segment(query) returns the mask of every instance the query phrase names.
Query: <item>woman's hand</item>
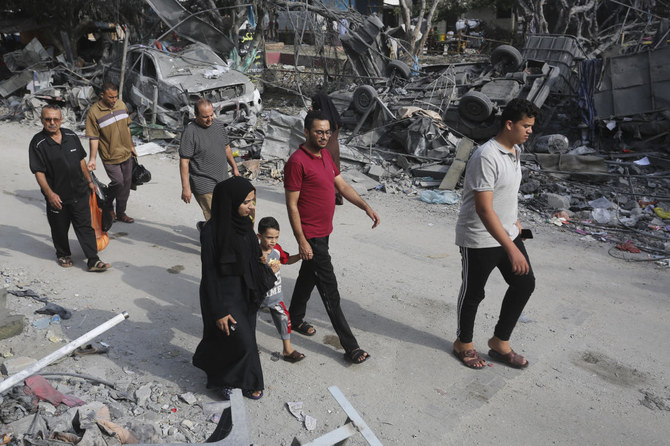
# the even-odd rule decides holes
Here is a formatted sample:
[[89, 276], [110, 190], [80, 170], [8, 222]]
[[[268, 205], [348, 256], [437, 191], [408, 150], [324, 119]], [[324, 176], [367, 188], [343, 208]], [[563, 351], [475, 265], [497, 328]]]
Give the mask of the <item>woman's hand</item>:
[[267, 256], [264, 252], [260, 258], [259, 256], [259, 262], [263, 264], [266, 264], [268, 261]]
[[216, 322], [216, 326], [227, 335], [230, 335], [231, 331], [230, 329], [232, 325], [233, 325], [237, 324], [236, 320], [229, 314], [218, 320]]

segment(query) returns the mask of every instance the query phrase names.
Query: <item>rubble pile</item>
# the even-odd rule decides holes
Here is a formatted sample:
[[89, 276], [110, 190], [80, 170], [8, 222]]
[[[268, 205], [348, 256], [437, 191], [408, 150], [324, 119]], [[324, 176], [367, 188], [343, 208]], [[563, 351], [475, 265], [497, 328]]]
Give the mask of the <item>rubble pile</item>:
[[[334, 9], [319, 1], [312, 4], [274, 1], [267, 6], [276, 21], [283, 22], [281, 40], [273, 30], [258, 26], [252, 16], [241, 34], [239, 55], [228, 38], [221, 40], [221, 18], [213, 11], [190, 12], [177, 2], [166, 0], [148, 2], [169, 29], [149, 43], [127, 41], [134, 35], [123, 26], [106, 24], [90, 34], [103, 45], [90, 62], [57, 53], [54, 46], [44, 46], [38, 38], [3, 55], [5, 79], [0, 84], [0, 118], [39, 125], [39, 109], [49, 102], [63, 106], [64, 126], [81, 131], [86, 110], [97, 98], [96, 89], [104, 80], [119, 83], [133, 118], [133, 136], [173, 148], [185, 123], [193, 117], [192, 104], [200, 97], [211, 99], [220, 118], [229, 124], [231, 145], [247, 176], [281, 180], [284, 161], [302, 140], [302, 117], [310, 105], [308, 98], [318, 90], [328, 91], [343, 119], [340, 140], [344, 172], [357, 179], [361, 194], [371, 190], [422, 197], [429, 203], [451, 202], [442, 192], [456, 190], [473, 146], [495, 135], [500, 124], [500, 114], [506, 103], [517, 97], [528, 99], [543, 110], [522, 160], [526, 173], [522, 187], [527, 205], [552, 221], [552, 214], [565, 211], [574, 229], [578, 220], [589, 235], [606, 227], [618, 237], [598, 235], [600, 239], [631, 240], [658, 256], [667, 256], [668, 151], [670, 118], [667, 96], [670, 61], [667, 21], [617, 3], [599, 6], [620, 12], [599, 36], [527, 33], [521, 48], [498, 42], [439, 57], [431, 64], [420, 64], [408, 47], [406, 29], [387, 26], [378, 15], [364, 15], [352, 9]], [[263, 89], [266, 102], [247, 76], [231, 68], [246, 69]], [[602, 208], [588, 204], [601, 197], [613, 205]], [[594, 20], [586, 13], [573, 20]]]
[[[140, 371], [126, 367], [119, 371], [117, 367], [104, 367], [105, 357], [114, 354], [114, 346], [99, 341], [82, 346], [32, 377], [0, 394], [0, 425], [7, 444], [52, 445], [56, 444], [107, 445], [141, 443], [185, 443], [204, 442], [214, 431], [224, 409], [230, 405], [226, 402], [216, 403], [204, 402], [189, 392], [184, 392], [170, 382], [145, 381]], [[47, 338], [49, 344], [56, 348], [66, 342], [67, 337], [63, 332], [63, 325], [70, 325], [77, 310], [70, 311], [50, 302], [45, 307], [46, 295], [58, 302], [58, 290], [53, 289], [47, 281], [37, 279], [25, 284], [27, 274], [23, 271], [1, 271], [1, 277], [7, 287], [0, 289], [1, 313], [26, 313], [27, 308], [36, 308], [33, 314], [21, 315], [23, 322], [22, 337], [3, 338], [2, 359], [2, 374], [11, 376], [32, 365], [41, 358], [28, 356], [25, 339]], [[13, 308], [5, 308], [7, 291], [20, 298], [14, 301]], [[90, 375], [94, 370], [105, 371], [103, 376]], [[0, 330], [1, 335], [8, 334]]]

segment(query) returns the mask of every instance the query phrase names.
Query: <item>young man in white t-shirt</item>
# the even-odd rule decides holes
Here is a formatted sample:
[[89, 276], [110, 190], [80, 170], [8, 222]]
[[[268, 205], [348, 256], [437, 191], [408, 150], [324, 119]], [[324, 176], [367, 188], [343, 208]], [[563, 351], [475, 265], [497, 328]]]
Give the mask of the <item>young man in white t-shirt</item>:
[[457, 339], [453, 345], [454, 354], [469, 368], [482, 369], [486, 364], [474, 348], [473, 339], [474, 323], [478, 306], [484, 298], [484, 287], [493, 268], [498, 268], [509, 287], [503, 299], [499, 318], [492, 338], [488, 341], [490, 358], [516, 368], [525, 368], [529, 362], [511, 349], [509, 339], [519, 317], [535, 286], [535, 280], [521, 235], [521, 225], [518, 219], [518, 193], [521, 180], [520, 146], [529, 139], [539, 109], [526, 99], [513, 99], [505, 108], [501, 117], [501, 129], [496, 136], [482, 145], [474, 152], [467, 165], [462, 202], [456, 229], [456, 243], [460, 248], [462, 259], [463, 281], [459, 294], [457, 309], [458, 322]]

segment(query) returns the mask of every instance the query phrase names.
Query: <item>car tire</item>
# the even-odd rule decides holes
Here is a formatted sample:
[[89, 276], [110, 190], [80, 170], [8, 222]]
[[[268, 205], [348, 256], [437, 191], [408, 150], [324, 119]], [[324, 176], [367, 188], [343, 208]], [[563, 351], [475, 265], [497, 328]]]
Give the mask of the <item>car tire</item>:
[[490, 60], [493, 66], [503, 75], [508, 73], [517, 71], [523, 62], [523, 58], [520, 52], [514, 47], [510, 45], [500, 45], [493, 50], [490, 57]]
[[490, 98], [484, 94], [478, 91], [470, 91], [461, 97], [458, 108], [460, 115], [464, 118], [474, 122], [482, 122], [489, 118], [493, 111], [493, 104]]
[[355, 110], [360, 113], [365, 113], [371, 108], [373, 108], [376, 104], [377, 91], [372, 86], [368, 85], [361, 85], [354, 91], [352, 99], [352, 103]]
[[385, 75], [388, 77], [394, 76], [406, 80], [410, 78], [411, 74], [411, 70], [409, 66], [405, 63], [399, 60], [393, 60], [385, 67]]

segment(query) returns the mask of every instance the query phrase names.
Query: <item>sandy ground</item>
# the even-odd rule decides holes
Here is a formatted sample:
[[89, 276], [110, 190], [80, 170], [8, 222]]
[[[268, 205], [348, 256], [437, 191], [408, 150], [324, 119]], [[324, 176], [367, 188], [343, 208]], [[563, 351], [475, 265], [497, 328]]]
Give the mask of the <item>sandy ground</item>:
[[[670, 434], [670, 358], [666, 342], [670, 335], [669, 270], [646, 263], [628, 263], [609, 257], [606, 245], [586, 241], [545, 223], [533, 213], [520, 217], [535, 232], [535, 239], [527, 243], [538, 284], [512, 339], [514, 348], [532, 363], [523, 372], [496, 364], [478, 372], [465, 368], [450, 354], [456, 326], [455, 304], [460, 282], [460, 256], [453, 242], [457, 206], [427, 205], [416, 198], [372, 192], [366, 198], [381, 217], [381, 226], [374, 230], [364, 213], [349, 204], [337, 208], [330, 246], [343, 298], [344, 311], [362, 347], [373, 357], [363, 365], [347, 364], [316, 292], [308, 306], [308, 319], [318, 330], [316, 337], [293, 336], [294, 346], [308, 356], [297, 365], [271, 359], [282, 347], [268, 313], [260, 313], [258, 341], [266, 383], [265, 397], [258, 402], [246, 401], [252, 441], [258, 445], [289, 445], [294, 435], [313, 439], [340, 426], [347, 418], [326, 388], [337, 385], [385, 445], [496, 444], [646, 444], [665, 445]], [[54, 302], [76, 311], [72, 319], [63, 324], [63, 333], [71, 340], [124, 310], [131, 318], [99, 337], [112, 346], [110, 354], [76, 362], [76, 370], [114, 381], [134, 372], [133, 381], [158, 382], [182, 392], [192, 392], [203, 401], [214, 401], [217, 396], [206, 390], [204, 374], [189, 363], [202, 331], [197, 293], [200, 275], [199, 245], [195, 222], [202, 216], [197, 205], [181, 203], [177, 161], [173, 155], [157, 154], [140, 159], [152, 172], [153, 180], [131, 194], [128, 212], [137, 222], [131, 225], [116, 223], [111, 230], [112, 241], [100, 256], [114, 267], [104, 274], [86, 273], [81, 251], [71, 232], [74, 267], [66, 271], [56, 264], [42, 197], [28, 167], [27, 146], [37, 129], [0, 122], [2, 161], [0, 168], [0, 269], [6, 277], [4, 287], [32, 286]], [[283, 229], [280, 241], [287, 251], [297, 251], [286, 215], [282, 185], [258, 180], [257, 216], [275, 215]], [[495, 271], [487, 286], [488, 297], [481, 306], [475, 330], [475, 345], [485, 355], [505, 286]], [[287, 401], [304, 401], [306, 412], [317, 419], [317, 431], [307, 432], [284, 406]], [[13, 344], [14, 352], [28, 355], [55, 348], [40, 335]], [[33, 318], [37, 303], [9, 296], [9, 308]], [[297, 264], [281, 269], [288, 301], [299, 269]], [[359, 436], [351, 445], [366, 444]]]

